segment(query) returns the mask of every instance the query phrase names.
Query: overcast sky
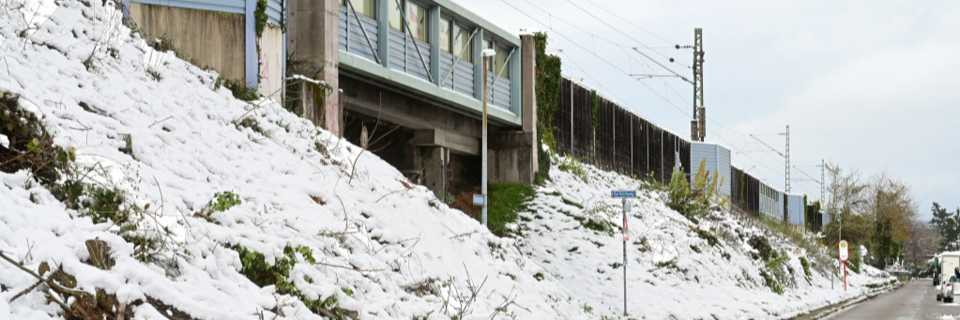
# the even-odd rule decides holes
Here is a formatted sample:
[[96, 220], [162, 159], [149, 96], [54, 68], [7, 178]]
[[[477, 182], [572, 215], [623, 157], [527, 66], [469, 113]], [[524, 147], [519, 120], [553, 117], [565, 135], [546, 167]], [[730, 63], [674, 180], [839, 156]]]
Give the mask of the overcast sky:
[[[597, 90], [603, 95], [633, 109], [637, 114], [688, 138], [693, 86], [675, 77], [638, 80], [627, 74], [671, 74], [631, 49], [638, 46], [648, 57], [691, 79], [692, 51], [673, 49], [674, 44], [692, 45], [694, 28], [704, 29], [704, 97], [708, 121], [707, 141], [731, 147], [734, 164], [782, 191], [784, 184], [784, 158], [746, 135], [753, 134], [782, 153], [785, 148], [784, 136], [779, 136], [789, 124], [791, 145], [792, 179], [820, 179], [821, 158], [847, 169], [859, 169], [865, 177], [883, 170], [906, 181], [916, 193], [921, 216], [929, 220], [931, 203], [935, 201], [953, 211], [960, 205], [960, 42], [960, 1], [790, 1], [542, 0], [454, 0], [461, 5], [511, 32], [524, 28], [546, 31], [550, 37], [547, 51], [556, 52], [563, 60], [563, 73]], [[815, 181], [792, 181], [792, 193], [807, 193], [811, 201], [820, 198], [820, 187]]]

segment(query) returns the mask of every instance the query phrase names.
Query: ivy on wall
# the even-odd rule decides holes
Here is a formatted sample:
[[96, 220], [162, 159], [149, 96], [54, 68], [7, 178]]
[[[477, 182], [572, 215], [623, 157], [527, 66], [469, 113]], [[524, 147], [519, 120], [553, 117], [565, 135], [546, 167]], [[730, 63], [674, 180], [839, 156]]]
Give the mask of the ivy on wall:
[[538, 164], [539, 169], [536, 179], [536, 184], [541, 184], [549, 178], [550, 161], [551, 155], [549, 151], [544, 151], [543, 143], [551, 150], [556, 150], [556, 144], [553, 131], [552, 119], [559, 106], [559, 99], [562, 80], [561, 71], [561, 61], [559, 57], [545, 54], [548, 39], [545, 33], [539, 32], [534, 35], [536, 46], [536, 77], [535, 86], [537, 106]]
[[268, 18], [266, 11], [268, 6], [268, 0], [258, 0], [256, 8], [254, 13], [255, 21], [255, 27], [257, 38], [263, 37], [261, 36], [267, 24]]

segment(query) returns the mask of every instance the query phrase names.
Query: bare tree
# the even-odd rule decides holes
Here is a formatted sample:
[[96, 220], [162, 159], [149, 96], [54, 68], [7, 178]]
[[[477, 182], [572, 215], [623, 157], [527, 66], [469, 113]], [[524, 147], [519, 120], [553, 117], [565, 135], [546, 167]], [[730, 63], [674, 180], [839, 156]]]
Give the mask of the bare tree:
[[928, 255], [936, 254], [941, 237], [935, 225], [915, 217], [911, 222], [910, 228], [911, 228], [910, 236], [904, 244], [905, 260], [917, 267], [924, 267]]

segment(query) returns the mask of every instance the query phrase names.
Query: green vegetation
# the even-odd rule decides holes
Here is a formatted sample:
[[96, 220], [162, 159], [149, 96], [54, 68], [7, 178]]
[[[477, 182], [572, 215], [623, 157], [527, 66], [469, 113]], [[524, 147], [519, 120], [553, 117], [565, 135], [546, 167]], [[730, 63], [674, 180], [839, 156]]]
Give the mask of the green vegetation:
[[234, 97], [240, 100], [247, 101], [252, 101], [256, 100], [260, 98], [259, 94], [255, 88], [248, 88], [244, 82], [239, 80], [228, 80], [223, 82], [224, 86], [229, 89]]
[[545, 33], [539, 32], [534, 35], [536, 46], [536, 78], [535, 85], [537, 109], [537, 134], [538, 170], [536, 181], [538, 185], [549, 179], [549, 172], [551, 163], [550, 152], [544, 151], [543, 143], [551, 150], [556, 150], [556, 144], [553, 132], [552, 122], [553, 116], [559, 105], [560, 88], [562, 83], [561, 66], [561, 61], [559, 57], [546, 54], [547, 37]]
[[53, 144], [54, 137], [46, 131], [40, 119], [33, 113], [22, 109], [19, 104], [19, 95], [0, 91], [0, 134], [5, 135], [9, 141], [9, 147], [0, 149], [0, 171], [12, 173], [22, 170], [27, 170], [45, 186], [50, 186], [58, 181], [62, 172], [71, 173], [70, 163], [75, 160], [74, 148], [62, 148]]
[[225, 211], [234, 206], [238, 205], [242, 203], [242, 201], [238, 195], [230, 191], [225, 191], [216, 193], [212, 199], [208, 202], [207, 207], [210, 212], [221, 212]]
[[[508, 235], [509, 231], [505, 225], [517, 221], [518, 213], [526, 209], [525, 204], [535, 196], [535, 191], [532, 185], [519, 183], [491, 183], [488, 189], [489, 201], [487, 222], [489, 230], [495, 234], [502, 237]], [[479, 220], [483, 218], [478, 215], [474, 217]]]
[[812, 276], [811, 272], [809, 268], [809, 263], [807, 259], [805, 257], [801, 256], [802, 257], [799, 257], [800, 262], [803, 269], [806, 281], [809, 283], [811, 282]]
[[562, 171], [568, 172], [580, 178], [584, 183], [589, 183], [589, 177], [582, 162], [572, 157], [565, 157], [559, 165], [559, 169]]
[[718, 187], [722, 185], [723, 181], [719, 177], [719, 173], [714, 171], [712, 177], [710, 171], [705, 169], [705, 158], [700, 164], [699, 169], [694, 177], [692, 184], [687, 182], [686, 176], [682, 170], [675, 168], [669, 184], [664, 185], [656, 181], [651, 185], [654, 189], [662, 191], [666, 194], [666, 202], [667, 206], [695, 222], [701, 217], [705, 216], [709, 209], [711, 199], [716, 197]]
[[862, 256], [859, 247], [852, 244], [851, 243], [849, 251], [849, 258], [846, 265], [849, 270], [857, 274], [861, 273]]
[[698, 237], [706, 241], [712, 247], [716, 247], [719, 243], [719, 239], [714, 235], [707, 230], [703, 230], [698, 227], [688, 223], [688, 226], [692, 231], [698, 235]]
[[[290, 276], [290, 271], [298, 262], [297, 255], [298, 253], [305, 263], [316, 264], [312, 249], [305, 246], [298, 246], [294, 247], [288, 246], [283, 249], [283, 255], [276, 258], [272, 265], [267, 263], [264, 254], [239, 246], [233, 246], [240, 257], [242, 266], [240, 272], [252, 282], [260, 287], [274, 285], [277, 294], [288, 294], [299, 298], [309, 310], [317, 314], [334, 319], [345, 319], [343, 310], [338, 307], [339, 301], [338, 294], [333, 294], [321, 301], [307, 299], [294, 284]], [[353, 290], [349, 288], [341, 288], [342, 292], [348, 296], [353, 296]], [[314, 280], [305, 276], [304, 280], [310, 283]]]

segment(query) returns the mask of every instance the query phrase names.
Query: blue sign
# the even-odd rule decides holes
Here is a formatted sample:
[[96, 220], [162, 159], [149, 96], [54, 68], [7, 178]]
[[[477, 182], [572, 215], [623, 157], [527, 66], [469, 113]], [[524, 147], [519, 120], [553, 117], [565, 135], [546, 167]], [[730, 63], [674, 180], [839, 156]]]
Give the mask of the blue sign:
[[636, 198], [636, 191], [634, 190], [614, 190], [616, 191], [612, 191], [612, 197], [615, 198]]
[[480, 194], [474, 194], [473, 199], [473, 204], [479, 206], [483, 206], [485, 202], [484, 195]]

